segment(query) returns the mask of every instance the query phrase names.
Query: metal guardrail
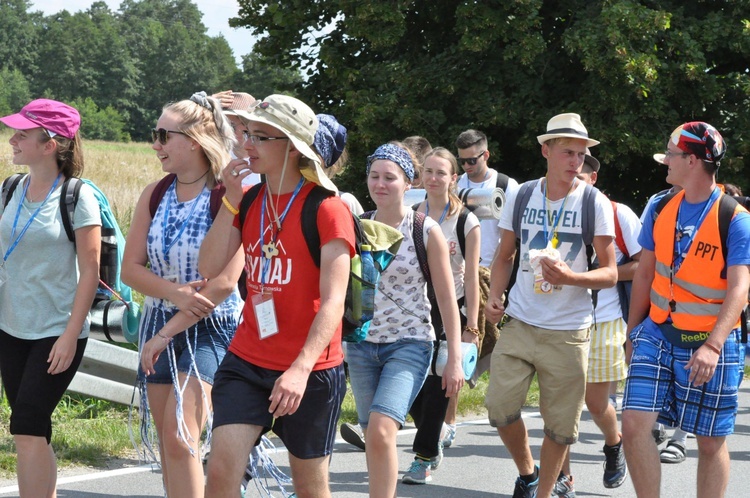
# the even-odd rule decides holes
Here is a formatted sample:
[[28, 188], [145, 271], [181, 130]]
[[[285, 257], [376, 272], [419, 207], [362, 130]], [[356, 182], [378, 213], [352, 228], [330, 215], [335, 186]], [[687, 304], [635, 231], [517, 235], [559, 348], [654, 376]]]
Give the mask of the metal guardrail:
[[130, 405], [132, 400], [138, 407], [139, 401], [139, 394], [137, 389], [133, 400], [133, 393], [136, 380], [138, 360], [138, 353], [115, 345], [96, 340], [89, 340], [85, 352], [82, 362], [68, 390], [73, 392], [106, 400], [125, 405]]

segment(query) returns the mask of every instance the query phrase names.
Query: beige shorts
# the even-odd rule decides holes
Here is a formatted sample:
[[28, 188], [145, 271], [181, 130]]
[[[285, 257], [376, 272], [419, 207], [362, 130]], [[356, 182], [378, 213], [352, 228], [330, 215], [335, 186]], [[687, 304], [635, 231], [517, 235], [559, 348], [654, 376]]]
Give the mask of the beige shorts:
[[591, 328], [591, 344], [589, 354], [587, 382], [592, 383], [600, 383], [624, 380], [627, 375], [627, 369], [625, 361], [624, 345], [626, 338], [627, 323], [621, 318], [612, 321], [600, 323]]
[[558, 444], [574, 444], [578, 437], [578, 426], [585, 395], [587, 363], [589, 346], [589, 328], [569, 331], [545, 329], [533, 326], [512, 318], [501, 330], [498, 342], [492, 354], [489, 385], [485, 402], [492, 427], [503, 427], [517, 421], [520, 417], [533, 376], [537, 373], [540, 392], [540, 412], [544, 421], [544, 433]]

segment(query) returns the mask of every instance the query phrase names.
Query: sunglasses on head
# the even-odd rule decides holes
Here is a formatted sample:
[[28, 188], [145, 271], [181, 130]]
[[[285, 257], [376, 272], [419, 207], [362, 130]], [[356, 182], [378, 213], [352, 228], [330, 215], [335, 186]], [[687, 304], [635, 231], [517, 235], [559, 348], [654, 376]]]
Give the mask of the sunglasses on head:
[[158, 140], [161, 145], [166, 145], [168, 141], [169, 137], [169, 133], [174, 133], [183, 135], [188, 136], [184, 132], [173, 130], [169, 130], [162, 128], [157, 129], [152, 129], [151, 132], [152, 143]]
[[463, 165], [468, 163], [468, 164], [473, 166], [476, 165], [478, 159], [483, 156], [486, 151], [484, 151], [475, 157], [463, 158], [458, 158], [458, 163], [463, 166]]

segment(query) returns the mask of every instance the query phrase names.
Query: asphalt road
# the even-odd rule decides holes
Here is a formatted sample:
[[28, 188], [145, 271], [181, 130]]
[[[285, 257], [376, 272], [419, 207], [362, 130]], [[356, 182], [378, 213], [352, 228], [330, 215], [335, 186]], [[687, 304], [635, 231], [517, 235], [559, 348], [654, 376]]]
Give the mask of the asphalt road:
[[[442, 465], [433, 474], [433, 481], [426, 485], [398, 485], [398, 496], [419, 498], [511, 496], [517, 472], [496, 431], [484, 419], [461, 423], [454, 446], [446, 450]], [[116, 496], [139, 498], [163, 496], [160, 473], [145, 466], [61, 478], [58, 483], [58, 498], [96, 498]], [[605, 489], [602, 484], [602, 437], [584, 409], [580, 430], [580, 440], [572, 449], [572, 463], [576, 492], [579, 497], [635, 497], [630, 478], [618, 489]], [[747, 478], [750, 474], [750, 383], [746, 382], [740, 390], [740, 405], [735, 434], [728, 439], [731, 458], [731, 474], [727, 497], [748, 497]], [[336, 446], [331, 465], [331, 489], [335, 497], [350, 498], [367, 496], [368, 488], [364, 453], [340, 440]], [[669, 498], [696, 496], [697, 451], [695, 439], [688, 439], [688, 459], [682, 464], [662, 464], [662, 497]], [[527, 410], [524, 416], [530, 435], [533, 454], [538, 458], [542, 437], [542, 420], [534, 410]], [[407, 428], [399, 432], [398, 445], [401, 474], [407, 469], [413, 457], [411, 446], [414, 430]], [[282, 447], [273, 457], [279, 466], [288, 471], [286, 454]], [[17, 488], [0, 488], [0, 497], [18, 496]], [[246, 496], [253, 497], [260, 496], [253, 488]]]

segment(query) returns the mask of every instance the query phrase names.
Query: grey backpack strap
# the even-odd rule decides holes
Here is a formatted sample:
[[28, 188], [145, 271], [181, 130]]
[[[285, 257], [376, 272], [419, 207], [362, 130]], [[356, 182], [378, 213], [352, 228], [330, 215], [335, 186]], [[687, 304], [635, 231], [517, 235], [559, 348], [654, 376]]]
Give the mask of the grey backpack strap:
[[519, 240], [521, 236], [521, 232], [520, 230], [522, 217], [527, 205], [534, 190], [537, 186], [539, 182], [539, 178], [522, 184], [515, 199], [512, 224], [514, 233]]
[[20, 173], [16, 173], [5, 179], [2, 184], [2, 205], [4, 210], [6, 208], [18, 184], [28, 175]]
[[586, 184], [584, 190], [582, 202], [582, 235], [585, 246], [592, 246], [595, 233], [595, 223], [596, 219], [595, 210], [595, 200], [598, 190], [590, 184]]

